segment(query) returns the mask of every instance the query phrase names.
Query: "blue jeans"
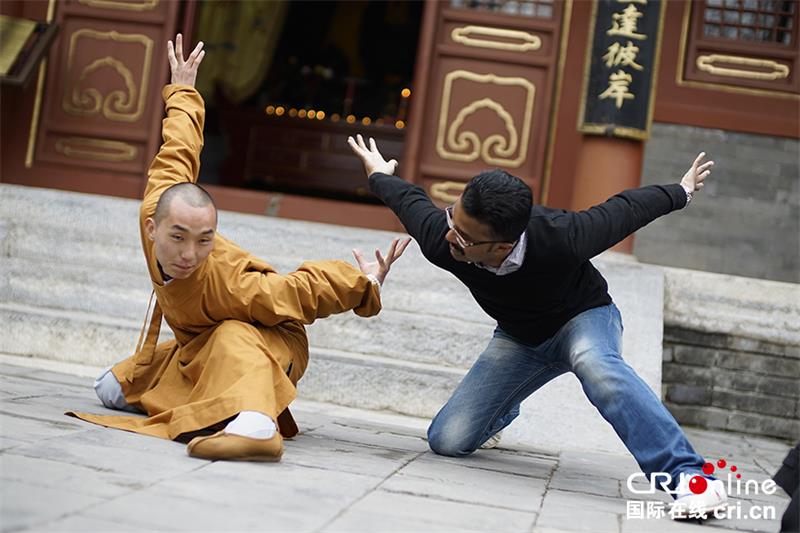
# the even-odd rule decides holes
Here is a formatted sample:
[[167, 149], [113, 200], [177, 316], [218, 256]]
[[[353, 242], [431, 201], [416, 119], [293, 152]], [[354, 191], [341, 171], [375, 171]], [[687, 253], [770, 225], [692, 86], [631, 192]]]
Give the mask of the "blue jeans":
[[475, 451], [489, 438], [512, 422], [519, 413], [520, 403], [549, 381], [568, 371], [575, 374], [589, 400], [610, 424], [648, 477], [654, 472], [667, 472], [676, 482], [680, 473], [699, 473], [705, 461], [694, 450], [676, 421], [649, 387], [621, 357], [622, 322], [619, 311], [614, 304], [586, 310], [569, 321], [552, 337], [538, 345], [531, 345], [509, 335], [497, 327], [490, 343], [466, 375], [446, 404], [434, 418], [428, 430], [429, 445], [435, 453], [451, 456], [465, 456]]

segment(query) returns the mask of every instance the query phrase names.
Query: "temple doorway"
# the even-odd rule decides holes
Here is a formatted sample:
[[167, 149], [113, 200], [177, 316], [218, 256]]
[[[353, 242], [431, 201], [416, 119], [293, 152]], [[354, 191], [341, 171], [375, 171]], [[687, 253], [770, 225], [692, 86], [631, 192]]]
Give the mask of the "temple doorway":
[[196, 83], [206, 102], [207, 114], [200, 183], [370, 203], [375, 201], [367, 191], [360, 162], [351, 154], [346, 142], [348, 136], [358, 133], [375, 138], [386, 156], [401, 159], [413, 87], [413, 77], [424, 2], [394, 1], [203, 2], [197, 6], [194, 41], [203, 40], [208, 51]]

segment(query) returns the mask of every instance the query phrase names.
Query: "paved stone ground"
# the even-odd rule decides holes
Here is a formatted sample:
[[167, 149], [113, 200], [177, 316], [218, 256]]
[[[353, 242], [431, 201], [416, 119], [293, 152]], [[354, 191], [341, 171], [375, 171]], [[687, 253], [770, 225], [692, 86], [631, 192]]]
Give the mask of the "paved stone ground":
[[[628, 502], [649, 499], [656, 507], [670, 499], [666, 495], [636, 496], [627, 489], [625, 479], [638, 470], [631, 456], [553, 450], [509, 449], [483, 450], [466, 459], [443, 458], [430, 452], [424, 439], [426, 420], [299, 401], [294, 410], [303, 433], [288, 443], [280, 464], [209, 462], [188, 457], [182, 444], [96, 426], [62, 415], [68, 409], [103, 412], [87, 378], [41, 368], [41, 362], [20, 366], [7, 361], [23, 362], [5, 356], [0, 363], [0, 524], [1, 531], [127, 531], [176, 530], [310, 532], [451, 531], [532, 532], [580, 531], [603, 532], [757, 531], [776, 532], [787, 499], [783, 494], [742, 496], [731, 501], [744, 517], [691, 523], [659, 519], [628, 518]], [[790, 446], [782, 442], [717, 432], [688, 430], [692, 442], [707, 459], [724, 458], [739, 469], [745, 480], [764, 481], [776, 469]], [[745, 519], [753, 507], [775, 507], [777, 519]]]

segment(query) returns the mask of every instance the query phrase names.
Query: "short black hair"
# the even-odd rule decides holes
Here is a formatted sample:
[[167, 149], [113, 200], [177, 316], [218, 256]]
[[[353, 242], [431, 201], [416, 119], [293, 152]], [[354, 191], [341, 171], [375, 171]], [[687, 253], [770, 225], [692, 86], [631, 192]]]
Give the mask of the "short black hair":
[[525, 230], [530, 219], [533, 197], [531, 189], [520, 179], [501, 169], [493, 169], [482, 172], [471, 179], [466, 186], [461, 198], [461, 206], [467, 215], [490, 227], [495, 239], [510, 242], [515, 242]]
[[217, 212], [216, 206], [210, 194], [201, 186], [191, 182], [182, 182], [168, 187], [161, 195], [157, 203], [154, 218], [155, 222], [159, 223], [168, 215], [170, 205], [175, 198], [179, 198], [187, 204], [193, 207], [204, 207], [211, 205], [214, 209], [215, 216]]

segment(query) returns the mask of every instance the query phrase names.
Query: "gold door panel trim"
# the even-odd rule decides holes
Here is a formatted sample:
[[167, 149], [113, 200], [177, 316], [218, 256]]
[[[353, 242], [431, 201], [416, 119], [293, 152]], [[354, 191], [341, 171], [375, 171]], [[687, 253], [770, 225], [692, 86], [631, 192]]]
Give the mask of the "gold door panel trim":
[[[464, 70], [455, 70], [445, 75], [436, 144], [436, 152], [442, 159], [465, 162], [471, 162], [481, 158], [486, 164], [516, 168], [526, 160], [535, 95], [535, 87], [530, 81], [519, 77], [503, 77], [492, 74], [483, 75]], [[517, 127], [512, 116], [499, 102], [487, 97], [472, 102], [458, 111], [454, 120], [448, 124], [448, 114], [454, 81], [461, 79], [490, 85], [511, 86], [521, 86], [526, 92], [526, 104], [522, 115], [524, 122], [520, 131]], [[467, 130], [458, 132], [469, 116], [482, 109], [492, 110], [504, 124], [505, 132], [492, 134], [482, 140], [476, 132]], [[512, 156], [518, 151], [517, 157]]]
[[160, 0], [143, 0], [139, 3], [133, 2], [128, 2], [112, 0], [79, 0], [79, 3], [91, 7], [136, 11], [145, 11], [154, 9], [158, 4]]
[[430, 186], [430, 194], [432, 198], [451, 204], [456, 202], [467, 185], [465, 183], [450, 181], [444, 181], [442, 182], [435, 183]]
[[[103, 114], [106, 118], [122, 120], [119, 111], [125, 111], [130, 112], [135, 102], [136, 88], [131, 71], [120, 61], [108, 56], [93, 62], [82, 71], [77, 84], [73, 85], [72, 97], [68, 105], [72, 104], [68, 110], [70, 112], [87, 116], [97, 114], [102, 107]], [[81, 92], [80, 88], [81, 84], [91, 73], [105, 67], [111, 67], [120, 75], [126, 87], [126, 91], [115, 90], [111, 92], [104, 97], [98, 90], [90, 87]], [[110, 109], [113, 103], [115, 110]]]
[[[452, 29], [451, 39], [455, 42], [468, 46], [501, 50], [521, 52], [532, 50], [539, 50], [541, 47], [541, 38], [534, 34], [523, 31], [472, 25]], [[471, 37], [471, 35], [490, 37], [498, 37], [522, 41], [517, 43], [509, 42], [503, 42]]]
[[[112, 121], [133, 122], [141, 118], [144, 108], [153, 50], [153, 40], [143, 34], [122, 34], [115, 31], [103, 32], [87, 29], [75, 31], [71, 36], [68, 57], [68, 72], [72, 72], [77, 43], [81, 38], [128, 43], [140, 43], [144, 48], [144, 58], [139, 87], [136, 86], [134, 74], [122, 61], [111, 56], [107, 56], [97, 59], [83, 68], [79, 77], [72, 87], [66, 87], [61, 107], [66, 113], [82, 116], [92, 116], [102, 112], [103, 117]], [[97, 88], [90, 87], [82, 89], [82, 83], [91, 73], [104, 68], [111, 68], [119, 75], [125, 86], [125, 90], [113, 90], [104, 96]]]
[[[30, 128], [28, 142], [25, 159], [25, 168], [32, 169], [36, 142], [36, 137], [38, 133], [39, 120], [42, 104], [48, 59], [46, 55], [39, 64], [39, 68]], [[55, 0], [48, 0], [48, 8], [46, 18], [48, 24], [52, 22], [55, 14]]]
[[137, 148], [130, 144], [119, 141], [72, 136], [74, 137], [59, 138], [55, 143], [55, 150], [59, 153], [72, 158], [109, 162], [121, 162], [133, 160], [137, 154]]
[[[719, 54], [699, 55], [696, 60], [697, 68], [702, 71], [707, 72], [713, 75], [732, 77], [754, 80], [765, 80], [772, 81], [788, 77], [790, 71], [789, 67], [772, 60], [768, 60], [739, 56], [735, 56]], [[715, 62], [752, 67], [770, 68], [773, 72], [764, 72], [714, 66]]]

